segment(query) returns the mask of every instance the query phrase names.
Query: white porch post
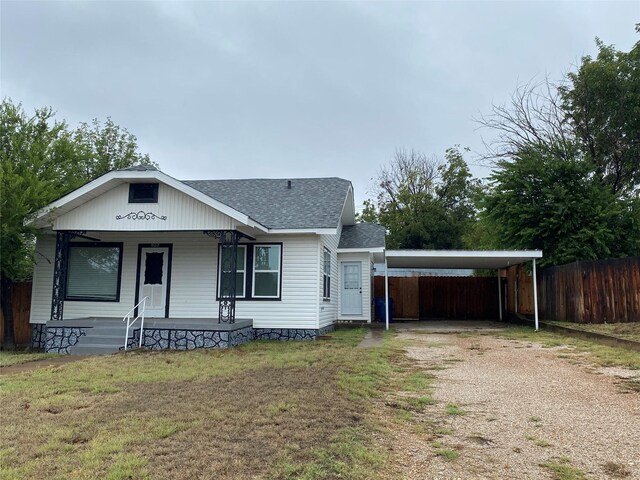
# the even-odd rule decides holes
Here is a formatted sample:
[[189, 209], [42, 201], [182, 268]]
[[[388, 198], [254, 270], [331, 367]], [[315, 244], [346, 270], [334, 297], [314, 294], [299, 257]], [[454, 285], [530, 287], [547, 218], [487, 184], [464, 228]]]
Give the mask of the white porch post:
[[500, 268], [498, 268], [498, 288], [499, 308], [499, 319], [501, 322], [503, 318], [502, 307], [502, 294], [501, 285]]
[[535, 329], [537, 332], [539, 328], [538, 307], [537, 284], [536, 269], [536, 262], [535, 258], [531, 261], [533, 262], [533, 266], [532, 270], [533, 274], [533, 284], [534, 306]]
[[389, 330], [389, 297], [388, 276], [388, 267], [387, 260], [385, 257], [385, 330]]

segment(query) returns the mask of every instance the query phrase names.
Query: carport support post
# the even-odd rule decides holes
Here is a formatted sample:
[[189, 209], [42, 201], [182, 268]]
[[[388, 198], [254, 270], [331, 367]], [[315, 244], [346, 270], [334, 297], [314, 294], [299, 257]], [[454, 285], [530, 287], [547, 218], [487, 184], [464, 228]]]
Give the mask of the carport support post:
[[539, 328], [538, 307], [537, 283], [536, 270], [536, 262], [535, 257], [532, 261], [533, 284], [534, 306], [535, 329], [537, 332]]
[[501, 322], [503, 318], [502, 307], [502, 296], [501, 283], [500, 268], [498, 268], [498, 288], [499, 308], [499, 319]]
[[385, 259], [385, 329], [388, 330], [389, 328], [389, 297], [388, 276], [388, 266], [386, 258]]

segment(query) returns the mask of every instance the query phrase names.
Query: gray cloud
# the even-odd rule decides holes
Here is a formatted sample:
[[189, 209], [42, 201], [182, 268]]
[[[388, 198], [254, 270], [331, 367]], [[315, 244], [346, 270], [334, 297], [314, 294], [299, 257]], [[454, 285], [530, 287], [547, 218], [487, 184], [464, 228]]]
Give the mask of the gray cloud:
[[[1, 92], [30, 108], [49, 104], [71, 123], [109, 116], [138, 136], [140, 145], [168, 173], [178, 178], [341, 176], [353, 180], [358, 200], [363, 199], [380, 165], [390, 159], [398, 146], [440, 155], [456, 142], [480, 150], [482, 137], [471, 117], [490, 110], [491, 102], [505, 102], [518, 83], [548, 74], [556, 80], [578, 62], [582, 55], [595, 53], [594, 36], [627, 51], [637, 39], [633, 26], [640, 16], [639, 2], [579, 2], [325, 3], [1, 2]], [[483, 176], [487, 171], [477, 166], [475, 173]]]

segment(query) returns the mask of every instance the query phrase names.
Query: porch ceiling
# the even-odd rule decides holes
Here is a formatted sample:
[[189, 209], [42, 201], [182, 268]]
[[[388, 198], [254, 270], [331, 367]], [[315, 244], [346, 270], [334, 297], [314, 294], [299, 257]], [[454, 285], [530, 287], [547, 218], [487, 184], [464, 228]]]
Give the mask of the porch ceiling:
[[460, 250], [386, 250], [386, 256], [387, 268], [427, 268], [436, 269], [440, 268], [453, 269], [495, 269], [523, 263], [536, 259], [542, 258], [542, 251], [538, 250], [506, 251], [482, 251]]

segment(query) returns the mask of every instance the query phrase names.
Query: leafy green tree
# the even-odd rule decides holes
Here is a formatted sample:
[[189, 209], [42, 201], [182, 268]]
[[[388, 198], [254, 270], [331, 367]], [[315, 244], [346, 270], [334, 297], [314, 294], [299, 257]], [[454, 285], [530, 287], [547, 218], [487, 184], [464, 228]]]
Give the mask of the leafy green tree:
[[593, 162], [595, 175], [608, 184], [614, 193], [637, 194], [640, 189], [640, 41], [628, 52], [618, 51], [596, 39], [599, 52], [595, 59], [585, 56], [576, 72], [571, 72], [567, 75], [569, 83], [559, 88], [563, 109], [586, 158]]
[[116, 125], [109, 116], [103, 126], [98, 119], [93, 119], [91, 124], [82, 122], [73, 133], [73, 139], [78, 151], [79, 157], [77, 166], [82, 179], [94, 179], [112, 170], [122, 169], [137, 164], [148, 164], [155, 165], [150, 159], [148, 154], [142, 154], [138, 152], [137, 138], [126, 130]]
[[20, 104], [15, 104], [9, 99], [4, 99], [0, 106], [0, 211], [1, 225], [0, 248], [0, 301], [4, 319], [4, 337], [3, 346], [8, 349], [14, 347], [12, 306], [11, 301], [14, 282], [31, 278], [34, 252], [34, 230], [24, 223], [32, 214], [63, 195], [113, 168], [120, 168], [148, 161], [148, 157], [138, 154], [135, 138], [109, 121], [103, 129], [96, 120], [92, 129], [83, 124], [75, 133], [69, 129], [65, 121], [55, 120], [55, 114], [50, 107], [37, 109], [31, 117], [27, 115]]
[[491, 115], [479, 118], [479, 123], [493, 131], [496, 135], [485, 156], [495, 167], [490, 190], [480, 203], [481, 218], [467, 238], [486, 247], [519, 248], [543, 248], [545, 257], [542, 263], [548, 265], [587, 259], [640, 255], [640, 41], [628, 52], [620, 52], [596, 39], [599, 52], [596, 58], [584, 57], [576, 71], [568, 74], [564, 84], [556, 87], [548, 81], [537, 85], [528, 84], [517, 89], [507, 106], [494, 106]]
[[388, 231], [387, 244], [388, 248], [421, 249], [451, 249], [464, 247], [463, 236], [465, 230], [474, 219], [475, 211], [471, 198], [478, 187], [478, 181], [473, 179], [459, 149], [455, 147], [447, 150], [444, 162], [434, 158], [429, 159], [423, 154], [401, 150], [397, 151], [393, 162], [382, 170], [377, 179], [375, 200], [365, 200], [363, 212], [359, 216], [359, 220], [378, 223], [386, 227]]
[[578, 159], [570, 160], [561, 160], [550, 154], [547, 149], [522, 151], [515, 159], [499, 161], [496, 169], [490, 178], [489, 190], [483, 197], [481, 219], [485, 235], [490, 234], [489, 244], [496, 248], [541, 249], [545, 252], [540, 265], [556, 265], [578, 260], [594, 259], [628, 255], [640, 248], [640, 220], [637, 209], [629, 209], [628, 204], [622, 201], [606, 186], [592, 177], [589, 164]]

